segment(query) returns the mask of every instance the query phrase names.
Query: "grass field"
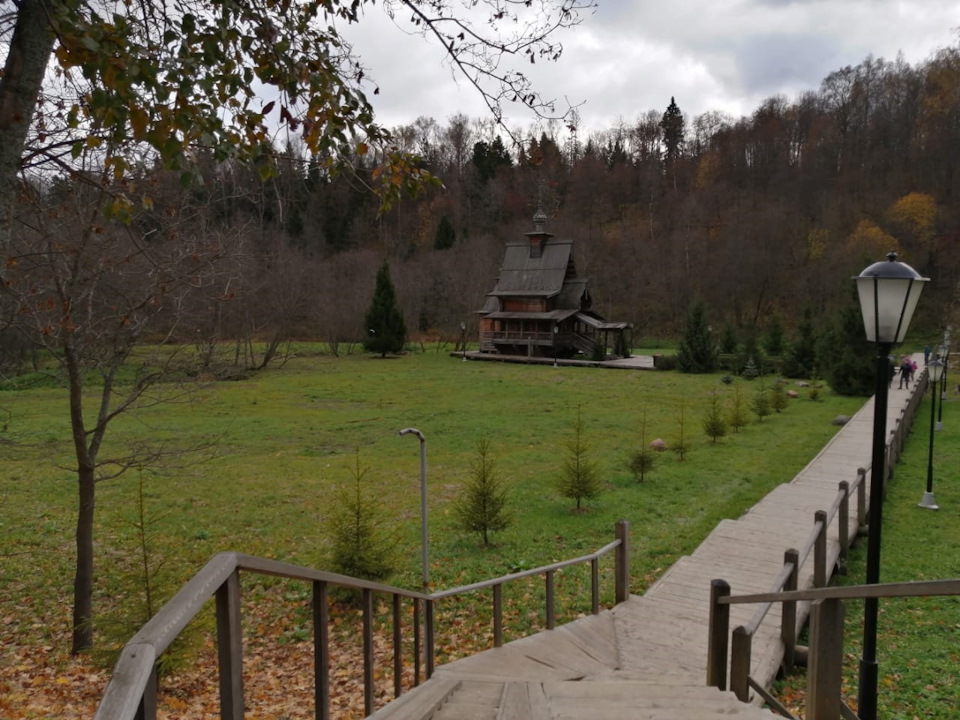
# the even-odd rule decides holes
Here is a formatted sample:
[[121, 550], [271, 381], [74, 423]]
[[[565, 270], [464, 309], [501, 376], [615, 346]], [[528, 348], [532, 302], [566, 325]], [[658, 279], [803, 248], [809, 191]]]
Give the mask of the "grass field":
[[[398, 429], [417, 426], [427, 437], [431, 580], [439, 589], [586, 553], [608, 542], [618, 518], [632, 522], [632, 591], [640, 592], [679, 556], [692, 550], [721, 518], [736, 517], [775, 486], [792, 478], [835, 432], [834, 416], [854, 413], [863, 400], [838, 397], [825, 390], [816, 403], [805, 396], [790, 401], [786, 410], [712, 443], [702, 430], [702, 419], [714, 390], [728, 403], [737, 386], [722, 384], [721, 376], [464, 362], [434, 350], [386, 360], [363, 355], [329, 358], [304, 347], [297, 359], [243, 381], [214, 383], [199, 390], [192, 402], [159, 406], [121, 419], [102, 455], [122, 452], [128, 442], [147, 440], [173, 448], [214, 440], [210, 452], [161, 467], [148, 467], [98, 486], [96, 607], [101, 628], [115, 628], [138, 592], [138, 485], [143, 480], [149, 544], [160, 596], [169, 595], [216, 551], [236, 550], [322, 568], [327, 560], [325, 528], [334, 486], [348, 482], [357, 451], [369, 489], [392, 515], [400, 563], [393, 585], [419, 586], [419, 447], [415, 439], [397, 437]], [[3, 665], [10, 666], [41, 647], [63, 661], [69, 634], [76, 490], [72, 474], [64, 390], [49, 388], [0, 393], [7, 428], [1, 450], [5, 471], [0, 480], [0, 633]], [[455, 528], [450, 508], [470, 470], [477, 438], [488, 436], [494, 457], [508, 485], [514, 523], [488, 549]], [[605, 491], [578, 513], [554, 488], [579, 407], [593, 456], [601, 467]], [[637, 483], [626, 468], [629, 452], [639, 447], [644, 415], [647, 441], [661, 436], [671, 447], [679, 436], [681, 408], [688, 451], [684, 460], [664, 452], [644, 483]], [[739, 385], [747, 404], [759, 386], [756, 381]], [[516, 628], [536, 626], [536, 619], [518, 612]]]

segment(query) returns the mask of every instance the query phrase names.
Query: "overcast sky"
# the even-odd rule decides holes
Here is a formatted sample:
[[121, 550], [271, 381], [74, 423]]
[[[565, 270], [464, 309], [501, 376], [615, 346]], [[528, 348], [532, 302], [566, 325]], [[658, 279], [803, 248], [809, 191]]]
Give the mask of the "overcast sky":
[[[650, 109], [662, 114], [672, 95], [688, 120], [707, 110], [721, 110], [737, 118], [751, 113], [763, 99], [780, 93], [791, 99], [804, 90], [816, 90], [829, 72], [862, 62], [868, 55], [893, 61], [900, 52], [912, 66], [927, 59], [939, 48], [956, 45], [960, 23], [960, 0], [597, 0], [598, 7], [576, 28], [561, 35], [565, 51], [559, 62], [533, 66], [537, 87], [545, 98], [578, 104], [584, 131], [608, 129], [622, 119], [629, 123]], [[404, 31], [409, 25], [409, 13], [398, 13], [395, 24], [379, 5], [366, 6], [364, 18], [348, 34], [380, 88], [380, 96], [371, 97], [380, 122], [390, 127], [411, 122], [423, 114], [443, 123], [459, 110], [472, 118], [487, 115], [475, 90], [452, 77], [440, 48]], [[507, 109], [510, 127], [528, 127], [536, 119], [521, 109]]]

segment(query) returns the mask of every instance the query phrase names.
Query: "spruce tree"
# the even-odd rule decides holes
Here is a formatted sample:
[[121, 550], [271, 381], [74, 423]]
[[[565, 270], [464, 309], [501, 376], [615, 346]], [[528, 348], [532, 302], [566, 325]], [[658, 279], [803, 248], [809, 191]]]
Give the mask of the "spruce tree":
[[824, 332], [818, 344], [817, 356], [820, 361], [824, 377], [833, 391], [840, 395], [855, 396], [869, 396], [874, 392], [876, 375], [876, 346], [866, 341], [860, 307], [851, 303], [841, 310], [835, 323]]
[[741, 390], [741, 385], [738, 381], [734, 387], [734, 395], [729, 409], [728, 420], [729, 426], [733, 428], [735, 432], [739, 433], [742, 428], [746, 426], [748, 422], [748, 418]]
[[727, 423], [723, 415], [718, 393], [714, 391], [711, 396], [711, 403], [704, 417], [702, 422], [705, 433], [712, 441], [715, 444], [718, 438], [727, 434]]
[[646, 406], [644, 406], [641, 424], [640, 447], [632, 453], [629, 461], [628, 466], [638, 482], [644, 482], [646, 473], [652, 470], [657, 458], [655, 452], [647, 443], [647, 417]]
[[592, 457], [590, 447], [584, 438], [583, 425], [580, 406], [574, 428], [574, 436], [567, 445], [567, 452], [563, 465], [562, 471], [556, 482], [557, 488], [561, 496], [575, 501], [577, 510], [581, 509], [583, 501], [595, 498], [601, 491], [601, 482], [598, 469]]
[[757, 392], [751, 404], [751, 410], [758, 416], [758, 421], [762, 423], [765, 417], [771, 414], [771, 405], [768, 393], [768, 389], [762, 379], [758, 385]]
[[390, 275], [389, 264], [385, 261], [377, 273], [375, 289], [371, 305], [365, 317], [365, 327], [367, 335], [364, 339], [364, 348], [369, 352], [379, 352], [383, 358], [388, 352], [397, 353], [402, 351], [406, 340], [406, 329], [403, 315], [398, 306], [395, 291]]
[[786, 355], [782, 371], [787, 377], [796, 378], [804, 378], [811, 377], [816, 373], [817, 355], [816, 347], [817, 341], [812, 319], [813, 315], [811, 308], [806, 308], [803, 317], [797, 327], [797, 332], [791, 343]]
[[705, 310], [702, 302], [697, 302], [692, 307], [686, 321], [685, 332], [678, 351], [677, 359], [680, 370], [689, 373], [706, 373], [716, 371], [719, 361], [717, 349], [712, 339], [710, 329], [705, 318]]
[[476, 458], [473, 465], [470, 478], [465, 484], [463, 490], [454, 507], [455, 516], [459, 527], [466, 531], [479, 533], [485, 546], [489, 545], [489, 533], [506, 529], [512, 520], [506, 509], [507, 493], [503, 482], [490, 455], [490, 441], [482, 436], [477, 442]]
[[456, 232], [450, 220], [444, 214], [440, 220], [437, 229], [434, 242], [434, 247], [437, 251], [452, 248], [456, 241]]
[[394, 541], [387, 529], [387, 521], [376, 493], [366, 493], [363, 481], [368, 469], [360, 469], [359, 449], [355, 456], [355, 465], [351, 472], [351, 482], [339, 489], [328, 523], [328, 530], [332, 556], [331, 561], [333, 571], [346, 575], [371, 580], [384, 580], [394, 572]]

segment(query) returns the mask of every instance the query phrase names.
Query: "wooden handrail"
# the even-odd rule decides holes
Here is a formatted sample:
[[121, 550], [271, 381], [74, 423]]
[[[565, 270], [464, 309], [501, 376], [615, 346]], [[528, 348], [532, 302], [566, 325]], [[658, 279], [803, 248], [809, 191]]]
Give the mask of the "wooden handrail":
[[[432, 594], [419, 592], [240, 553], [221, 553], [213, 557], [134, 636], [122, 650], [95, 716], [95, 720], [127, 720], [156, 717], [156, 662], [185, 627], [212, 598], [216, 600], [221, 719], [239, 720], [243, 719], [242, 634], [240, 610], [240, 571], [313, 582], [313, 603], [316, 718], [329, 720], [329, 640], [328, 585], [360, 590], [362, 595], [365, 715], [372, 714], [374, 667], [373, 632], [374, 593], [390, 595], [393, 603], [394, 696], [400, 696], [402, 599], [412, 601], [416, 684], [420, 682], [420, 622], [421, 602], [424, 607], [426, 677], [433, 676], [435, 661], [435, 605], [436, 601], [493, 586], [496, 604], [504, 583], [538, 574], [546, 574], [551, 583], [554, 571], [580, 563], [591, 563], [591, 610], [598, 613], [598, 559], [616, 549], [615, 600], [622, 603], [629, 591], [628, 522], [622, 520], [616, 524], [616, 539], [594, 553], [490, 580]], [[502, 614], [496, 611], [494, 621], [497, 646], [502, 642]], [[554, 622], [553, 592], [548, 592], [546, 615], [548, 625]]]
[[[828, 574], [826, 566], [827, 530], [839, 513], [837, 533], [839, 537], [838, 567], [844, 573], [849, 542], [850, 495], [855, 491], [858, 530], [866, 525], [866, 504], [865, 499], [867, 467], [858, 469], [854, 483], [842, 481], [828, 511], [817, 511], [813, 527], [804, 542], [800, 552], [787, 550], [783, 567], [767, 592], [736, 596], [730, 594], [729, 585], [722, 580], [714, 580], [712, 584], [707, 670], [707, 684], [726, 691], [726, 637], [730, 633], [730, 689], [744, 702], [749, 701], [750, 688], [757, 684], [749, 675], [752, 638], [775, 602], [783, 603], [781, 634], [784, 644], [784, 667], [792, 666], [796, 628], [795, 607], [797, 602], [810, 601], [822, 615], [821, 625], [833, 627], [837, 624], [833, 613], [839, 612], [830, 604], [846, 599], [914, 597], [933, 595], [960, 595], [960, 580], [929, 581], [827, 588]], [[913, 387], [906, 406], [890, 432], [887, 447], [886, 479], [892, 476], [892, 470], [901, 451], [926, 382], [925, 373]], [[742, 625], [729, 632], [729, 605], [748, 603], [759, 605], [746, 625]], [[814, 589], [796, 590], [795, 579], [811, 553], [815, 553]], [[838, 698], [824, 718], [842, 705]], [[820, 659], [821, 669], [833, 662], [832, 655], [830, 661]]]

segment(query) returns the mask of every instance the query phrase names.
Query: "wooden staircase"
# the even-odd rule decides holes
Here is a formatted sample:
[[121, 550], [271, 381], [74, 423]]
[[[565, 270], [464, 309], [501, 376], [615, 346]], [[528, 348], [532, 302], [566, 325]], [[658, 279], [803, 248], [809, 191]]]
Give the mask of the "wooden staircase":
[[617, 634], [629, 629], [633, 614], [627, 610], [632, 603], [644, 605], [643, 598], [634, 596], [617, 608], [441, 666], [430, 680], [374, 714], [373, 720], [698, 720], [718, 717], [769, 720], [778, 716], [762, 708], [739, 702], [733, 694], [704, 686], [703, 669], [685, 668], [675, 645], [667, 637], [644, 643], [642, 653], [633, 648], [622, 658]]

